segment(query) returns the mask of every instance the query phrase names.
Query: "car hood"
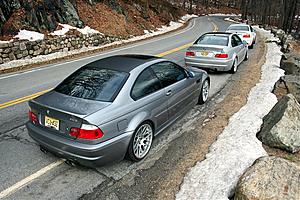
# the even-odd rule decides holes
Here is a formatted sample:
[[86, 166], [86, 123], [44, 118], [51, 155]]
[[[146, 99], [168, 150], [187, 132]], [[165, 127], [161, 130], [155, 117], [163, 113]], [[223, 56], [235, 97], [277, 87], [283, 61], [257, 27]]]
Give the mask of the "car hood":
[[55, 91], [51, 91], [49, 92], [44, 94], [32, 100], [32, 102], [49, 108], [80, 117], [85, 117], [89, 115], [110, 105], [112, 103], [110, 102], [105, 102], [89, 100], [70, 96], [59, 93]]

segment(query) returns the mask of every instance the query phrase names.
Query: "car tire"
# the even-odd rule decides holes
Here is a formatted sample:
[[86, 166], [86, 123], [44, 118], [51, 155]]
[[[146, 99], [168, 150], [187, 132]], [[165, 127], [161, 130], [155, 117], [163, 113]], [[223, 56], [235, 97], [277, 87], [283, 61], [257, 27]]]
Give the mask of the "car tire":
[[249, 58], [248, 52], [246, 52], [245, 56], [244, 61], [247, 61]]
[[202, 84], [200, 94], [198, 100], [198, 104], [202, 105], [203, 104], [208, 100], [209, 92], [210, 84], [208, 78], [207, 80], [206, 78]]
[[231, 69], [230, 72], [232, 74], [236, 73], [238, 66], [238, 61], [236, 57], [234, 61]]
[[154, 134], [154, 132], [152, 124], [148, 122], [145, 122], [138, 126], [138, 127], [135, 131], [132, 137], [127, 151], [127, 155], [126, 157], [132, 161], [136, 162], [140, 161], [146, 157], [150, 150], [152, 145]]
[[252, 43], [249, 47], [249, 49], [253, 49], [254, 47], [254, 43]]

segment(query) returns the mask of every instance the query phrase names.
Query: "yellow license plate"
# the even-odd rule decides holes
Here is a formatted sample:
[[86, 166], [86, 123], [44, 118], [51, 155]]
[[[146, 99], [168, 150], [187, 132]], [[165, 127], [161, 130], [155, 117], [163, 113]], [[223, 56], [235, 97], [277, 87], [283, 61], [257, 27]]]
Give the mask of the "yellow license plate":
[[46, 116], [45, 117], [45, 126], [58, 130], [59, 130], [59, 120]]
[[203, 56], [208, 56], [209, 53], [206, 51], [202, 51], [201, 54]]

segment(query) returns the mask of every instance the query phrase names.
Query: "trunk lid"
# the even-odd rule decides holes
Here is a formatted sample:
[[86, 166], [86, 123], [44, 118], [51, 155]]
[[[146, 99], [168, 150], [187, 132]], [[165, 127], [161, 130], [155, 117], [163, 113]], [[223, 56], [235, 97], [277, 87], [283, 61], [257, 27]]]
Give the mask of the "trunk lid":
[[200, 45], [194, 44], [187, 50], [190, 51], [195, 52], [195, 57], [210, 59], [214, 59], [215, 55], [219, 53], [223, 53], [224, 52], [224, 48], [226, 48], [226, 46], [210, 45]]
[[80, 128], [83, 122], [85, 117], [111, 104], [110, 102], [104, 102], [88, 100], [65, 95], [54, 91], [51, 91], [47, 93], [30, 101], [29, 105], [32, 111], [37, 115], [39, 122], [38, 127], [45, 129], [49, 132], [54, 134], [58, 134], [65, 137], [72, 138], [69, 134], [71, 127]]

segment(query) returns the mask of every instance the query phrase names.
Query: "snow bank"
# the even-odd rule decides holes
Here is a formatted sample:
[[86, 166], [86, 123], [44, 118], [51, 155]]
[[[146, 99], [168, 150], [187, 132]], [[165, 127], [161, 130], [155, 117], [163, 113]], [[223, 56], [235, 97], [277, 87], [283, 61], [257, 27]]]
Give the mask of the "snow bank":
[[86, 27], [82, 29], [66, 24], [58, 24], [63, 27], [61, 28], [63, 29], [55, 31], [49, 34], [56, 36], [54, 35], [58, 36], [62, 36], [66, 34], [70, 30], [76, 30], [83, 34], [91, 34], [100, 33], [100, 32], [87, 26]]
[[18, 34], [19, 35], [14, 36], [14, 38], [16, 38], [20, 40], [27, 40], [31, 41], [42, 40], [44, 39], [44, 34], [32, 31], [24, 30], [20, 30]]
[[231, 17], [238, 16], [243, 16], [240, 14], [236, 15], [238, 14], [232, 14], [234, 13], [230, 14], [216, 13], [214, 14], [208, 14], [208, 16], [233, 16]]
[[[228, 125], [220, 135], [217, 140], [210, 148], [210, 152], [206, 155], [206, 159], [196, 164], [188, 173], [185, 177], [180, 190], [176, 196], [177, 200], [195, 199], [208, 200], [227, 200], [232, 194], [239, 178], [248, 167], [251, 166], [256, 159], [267, 154], [263, 148], [261, 142], [256, 138], [256, 134], [260, 129], [263, 117], [268, 113], [277, 102], [277, 98], [271, 92], [275, 83], [285, 72], [279, 68], [281, 56], [280, 47], [273, 43], [267, 43], [267, 49], [266, 61], [262, 68], [262, 72], [260, 81], [251, 91], [248, 97], [247, 104], [231, 117]], [[256, 27], [257, 30], [269, 38], [273, 37], [270, 33]]]
[[226, 21], [237, 23], [240, 23], [234, 20], [229, 17], [224, 19]]

